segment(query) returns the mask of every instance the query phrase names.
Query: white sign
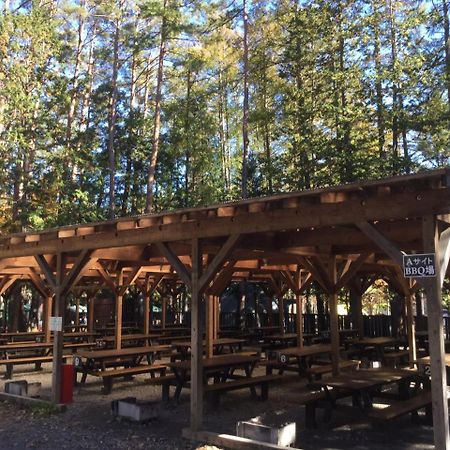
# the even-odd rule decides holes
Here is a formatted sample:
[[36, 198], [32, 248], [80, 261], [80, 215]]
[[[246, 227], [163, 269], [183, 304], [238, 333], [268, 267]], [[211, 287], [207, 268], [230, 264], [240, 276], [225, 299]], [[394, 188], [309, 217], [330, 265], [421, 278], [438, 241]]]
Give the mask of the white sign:
[[62, 331], [62, 317], [50, 317], [50, 320], [49, 325], [50, 331]]
[[412, 278], [436, 277], [435, 260], [435, 256], [434, 252], [429, 254], [423, 254], [403, 255], [403, 262], [404, 276]]

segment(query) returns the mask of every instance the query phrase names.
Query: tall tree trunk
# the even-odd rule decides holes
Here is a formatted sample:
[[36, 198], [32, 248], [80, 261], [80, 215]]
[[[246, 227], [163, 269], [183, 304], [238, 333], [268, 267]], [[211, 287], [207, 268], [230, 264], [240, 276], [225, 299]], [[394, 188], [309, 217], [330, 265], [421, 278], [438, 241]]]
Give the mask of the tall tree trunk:
[[[389, 10], [390, 41], [391, 51], [391, 74], [393, 78], [392, 95], [392, 149], [394, 158], [398, 158], [399, 154], [398, 148], [399, 132], [398, 120], [399, 118], [399, 104], [398, 106], [399, 88], [397, 82], [397, 39], [396, 34], [395, 11], [395, 0], [389, 0], [388, 4]], [[394, 167], [394, 172], [398, 171]]]
[[167, 21], [166, 16], [167, 0], [164, 0], [163, 9], [163, 14], [160, 33], [160, 39], [157, 76], [154, 121], [153, 140], [147, 182], [147, 191], [145, 212], [148, 213], [152, 212], [154, 205], [154, 193], [156, 168], [160, 144], [161, 112], [162, 89], [164, 70], [164, 60], [167, 49], [166, 48], [166, 35]]
[[243, 90], [243, 119], [242, 126], [243, 148], [242, 164], [241, 185], [241, 192], [242, 198], [248, 198], [248, 150], [249, 142], [248, 129], [249, 107], [249, 99], [248, 78], [249, 74], [248, 35], [248, 23], [247, 0], [243, 0], [243, 27], [244, 31], [243, 42], [244, 83]]
[[114, 143], [116, 127], [117, 109], [118, 89], [117, 85], [118, 81], [119, 55], [119, 44], [123, 1], [120, 5], [120, 10], [117, 17], [114, 22], [113, 58], [113, 62], [111, 82], [111, 93], [109, 105], [108, 136], [108, 150], [109, 172], [109, 218], [112, 219], [115, 217], [115, 174], [116, 170], [115, 165], [115, 148]]
[[191, 140], [189, 135], [190, 129], [190, 113], [191, 93], [192, 83], [191, 76], [192, 76], [190, 63], [189, 63], [187, 74], [186, 100], [185, 115], [185, 121], [184, 132], [185, 136], [184, 140], [185, 144], [185, 182], [184, 205], [185, 207], [189, 206], [188, 201], [190, 189], [189, 182], [191, 159]]
[[378, 8], [376, 1], [372, 3], [374, 19], [373, 27], [374, 39], [374, 51], [373, 55], [375, 66], [375, 81], [376, 103], [377, 128], [378, 138], [378, 151], [381, 160], [385, 157], [385, 136], [383, 92], [382, 83], [383, 78], [382, 71], [381, 46], [380, 29], [379, 23], [380, 17], [379, 11], [375, 11], [375, 8]]
[[449, 5], [447, 0], [443, 0], [444, 37], [445, 57], [445, 67], [447, 96], [447, 100], [450, 108], [450, 28], [449, 9]]
[[[72, 135], [72, 124], [74, 119], [77, 100], [78, 98], [77, 92], [79, 84], [79, 76], [82, 60], [82, 52], [84, 43], [85, 21], [84, 16], [80, 14], [78, 20], [78, 31], [77, 46], [76, 50], [74, 72], [72, 80], [72, 91], [70, 96], [69, 111], [68, 109], [66, 132], [66, 144], [69, 148]], [[86, 12], [88, 8], [87, 0], [82, 0], [81, 5]]]
[[[128, 203], [130, 194], [132, 173], [133, 153], [133, 149], [136, 144], [134, 123], [136, 114], [136, 86], [137, 82], [136, 75], [136, 70], [139, 58], [136, 39], [136, 34], [134, 34], [133, 45], [133, 50], [131, 66], [130, 85], [129, 114], [128, 135], [126, 153], [126, 167], [124, 179], [124, 185], [121, 210], [121, 215], [126, 216], [128, 209]], [[137, 19], [133, 29], [136, 30], [138, 25]]]

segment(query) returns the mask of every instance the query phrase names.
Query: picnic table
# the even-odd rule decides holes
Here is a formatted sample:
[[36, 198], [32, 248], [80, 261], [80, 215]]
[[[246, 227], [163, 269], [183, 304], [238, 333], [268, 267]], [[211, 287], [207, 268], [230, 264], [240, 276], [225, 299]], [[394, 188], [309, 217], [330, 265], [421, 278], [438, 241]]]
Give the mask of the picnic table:
[[[274, 369], [278, 369], [280, 374], [286, 371], [292, 371], [296, 372], [301, 376], [306, 376], [309, 380], [318, 379], [324, 374], [332, 372], [331, 356], [332, 352], [332, 347], [328, 344], [314, 344], [309, 346], [297, 347], [291, 347], [279, 350], [278, 352], [273, 352], [265, 363], [267, 374], [271, 374]], [[348, 360], [340, 360], [338, 366], [342, 369], [356, 368], [359, 364], [359, 361]], [[326, 361], [317, 359], [325, 357]]]
[[[373, 398], [378, 395], [382, 395], [383, 388], [390, 385], [396, 385], [398, 390], [397, 398], [400, 402], [401, 408], [396, 407], [398, 411], [403, 411], [410, 412], [412, 406], [414, 409], [416, 401], [408, 402], [411, 395], [409, 388], [410, 383], [417, 376], [416, 371], [400, 369], [379, 368], [377, 369], [362, 369], [355, 371], [340, 374], [340, 375], [317, 381], [315, 384], [323, 390], [325, 396], [324, 399], [328, 404], [329, 415], [332, 407], [336, 407], [336, 403], [337, 399], [352, 396], [352, 407], [357, 407], [363, 412], [371, 411], [373, 407]], [[317, 402], [313, 402], [307, 406], [308, 422], [313, 424]], [[393, 410], [384, 412], [386, 416]]]
[[[5, 378], [9, 379], [12, 378], [13, 370], [14, 365], [35, 364], [35, 370], [40, 370], [43, 362], [52, 362], [53, 358], [53, 343], [33, 342], [12, 342], [0, 346], [0, 365], [6, 365], [6, 371]], [[63, 348], [65, 350], [69, 350], [71, 354], [80, 348], [94, 345], [89, 343], [84, 343], [76, 342], [74, 343], [64, 343]], [[66, 359], [70, 356], [66, 354], [62, 356]]]
[[[431, 361], [430, 356], [426, 356], [418, 359], [414, 361], [418, 368], [419, 375], [426, 379], [431, 377]], [[444, 362], [445, 360], [445, 364], [447, 371], [447, 385], [450, 385], [450, 354], [446, 352]], [[429, 382], [425, 384], [429, 386]]]
[[[222, 354], [225, 347], [228, 347], [230, 353], [235, 353], [238, 351], [242, 350], [242, 345], [246, 342], [245, 339], [229, 338], [220, 338], [218, 339], [214, 339], [212, 342], [215, 354]], [[176, 340], [172, 342], [172, 346], [181, 353], [184, 358], [187, 358], [190, 353], [191, 344], [191, 340], [182, 340], [178, 341]], [[203, 340], [203, 347], [205, 348], [206, 344], [206, 340]]]
[[[394, 359], [394, 361], [408, 356], [408, 352], [406, 349], [399, 351], [399, 345], [401, 345], [401, 339], [390, 337], [375, 337], [373, 338], [364, 338], [353, 340], [351, 343], [359, 349], [359, 357], [369, 356], [371, 360], [376, 360], [380, 361], [384, 364], [388, 362], [389, 359]], [[373, 351], [373, 356], [369, 353]]]
[[129, 378], [134, 375], [148, 373], [153, 377], [156, 372], [160, 377], [164, 377], [167, 366], [162, 364], [154, 364], [161, 352], [168, 350], [171, 347], [162, 345], [151, 345], [149, 346], [131, 347], [120, 349], [109, 349], [101, 350], [79, 351], [74, 357], [74, 363], [77, 373], [82, 373], [81, 383], [85, 383], [88, 374], [90, 375], [101, 378], [103, 382], [103, 393], [107, 394], [111, 391], [113, 378], [122, 377]]
[[[238, 378], [235, 373], [238, 370], [243, 371], [245, 375], [240, 375], [240, 378], [250, 378], [256, 365], [260, 359], [257, 355], [230, 354], [220, 355], [202, 359], [202, 372], [203, 382], [206, 387], [210, 378], [212, 378], [214, 383], [226, 383], [230, 378], [235, 380]], [[176, 380], [175, 400], [179, 400], [182, 388], [187, 386], [190, 379], [191, 363], [190, 359], [189, 360], [167, 363], [175, 376]]]
[[[147, 345], [151, 345], [160, 337], [159, 334], [149, 334], [137, 333], [135, 334], [127, 334], [122, 336], [122, 342], [130, 345], [131, 346]], [[112, 347], [115, 342], [115, 336], [104, 336], [96, 339], [97, 347], [100, 348], [105, 348]]]
[[44, 336], [44, 332], [36, 331], [38, 332], [8, 332], [0, 333], [0, 342], [6, 343], [7, 342], [11, 342], [19, 340], [22, 341], [36, 341], [40, 338]]

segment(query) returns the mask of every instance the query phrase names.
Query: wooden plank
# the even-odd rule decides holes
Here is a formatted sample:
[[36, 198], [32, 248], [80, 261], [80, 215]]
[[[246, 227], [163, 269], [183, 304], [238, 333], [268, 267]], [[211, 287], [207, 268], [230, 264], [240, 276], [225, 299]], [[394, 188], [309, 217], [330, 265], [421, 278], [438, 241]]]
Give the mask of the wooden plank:
[[436, 253], [436, 271], [438, 275], [436, 278], [424, 279], [423, 283], [426, 290], [428, 318], [428, 327], [429, 349], [431, 360], [431, 380], [432, 398], [434, 441], [435, 449], [450, 450], [450, 443], [448, 414], [447, 391], [447, 380], [445, 364], [445, 355], [442, 312], [442, 297], [439, 261], [439, 238], [436, 220], [435, 216], [425, 216], [423, 219], [423, 247], [424, 253]]
[[91, 293], [88, 302], [88, 325], [87, 329], [88, 333], [92, 333], [94, 331], [95, 315], [95, 295]]
[[3, 278], [1, 283], [0, 286], [0, 295], [1, 295], [5, 294], [7, 290], [11, 288], [19, 277], [17, 276], [8, 276]]
[[233, 274], [235, 270], [235, 265], [236, 261], [230, 261], [221, 271], [217, 276], [208, 290], [208, 294], [209, 293], [216, 295], [221, 295], [230, 282], [232, 278]]
[[302, 297], [298, 292], [296, 295], [296, 307], [297, 311], [296, 318], [296, 326], [297, 342], [297, 346], [299, 347], [303, 347], [303, 324], [302, 303]]
[[175, 270], [182, 281], [189, 287], [191, 283], [191, 275], [189, 271], [185, 265], [181, 261], [178, 257], [165, 242], [157, 242], [156, 245], [159, 250], [172, 266]]
[[400, 251], [395, 244], [394, 244], [381, 233], [372, 225], [365, 221], [361, 221], [356, 223], [357, 227], [368, 237], [382, 250], [394, 261], [401, 266], [403, 265], [403, 258], [404, 252]]
[[203, 339], [201, 305], [201, 295], [199, 287], [199, 278], [201, 277], [202, 261], [202, 255], [200, 243], [195, 237], [192, 241], [192, 270], [190, 287], [191, 289], [191, 384], [190, 407], [190, 422], [191, 430], [196, 431], [200, 429], [203, 421], [203, 370], [202, 366], [203, 354]]
[[[44, 298], [48, 296], [49, 295], [49, 291], [48, 287], [44, 284], [42, 279], [41, 278], [36, 272], [34, 268], [30, 268], [30, 271], [29, 276], [32, 282], [32, 283], [38, 291], [42, 296]], [[0, 291], [1, 293], [1, 288]]]
[[228, 237], [226, 241], [208, 265], [201, 277], [199, 281], [199, 287], [201, 291], [204, 291], [207, 286], [216, 275], [219, 269], [228, 258], [240, 240], [242, 235], [236, 234]]

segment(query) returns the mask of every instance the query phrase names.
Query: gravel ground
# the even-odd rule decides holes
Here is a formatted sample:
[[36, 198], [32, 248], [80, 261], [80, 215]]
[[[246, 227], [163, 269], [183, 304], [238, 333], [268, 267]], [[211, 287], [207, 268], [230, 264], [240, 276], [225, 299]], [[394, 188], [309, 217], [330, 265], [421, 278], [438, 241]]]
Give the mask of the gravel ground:
[[[160, 403], [160, 387], [145, 384], [145, 376], [141, 375], [128, 382], [119, 380], [114, 384], [112, 394], [107, 396], [100, 394], [101, 382], [92, 377], [88, 377], [87, 384], [74, 390], [74, 403], [63, 413], [52, 413], [42, 408], [21, 408], [17, 405], [0, 402], [0, 449], [40, 449], [44, 450], [63, 449], [79, 450], [90, 449], [156, 449], [160, 450], [171, 449], [213, 449], [213, 447], [193, 445], [181, 437], [181, 430], [189, 425], [189, 392], [184, 392], [179, 404], [172, 403], [168, 405]], [[319, 423], [319, 428], [312, 430], [304, 430], [304, 408], [299, 405], [306, 388], [300, 383], [274, 387], [270, 392], [270, 400], [266, 402], [251, 401], [247, 390], [229, 393], [224, 397], [219, 411], [205, 410], [205, 430], [234, 434], [236, 421], [260, 417], [266, 422], [275, 423], [295, 421], [297, 425], [297, 447], [304, 449], [385, 449], [434, 449], [431, 426], [412, 424], [408, 416], [383, 427], [370, 425], [355, 411], [349, 413], [350, 407], [334, 411], [331, 424]], [[144, 425], [113, 419], [110, 410], [111, 400], [129, 396], [145, 401], [155, 401], [160, 417]], [[34, 372], [21, 368], [14, 374], [14, 380], [25, 379], [30, 382], [42, 382], [42, 397], [49, 396], [51, 381], [50, 365], [44, 365], [44, 371]], [[0, 381], [0, 390], [3, 391], [4, 381]]]

